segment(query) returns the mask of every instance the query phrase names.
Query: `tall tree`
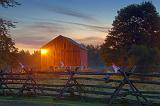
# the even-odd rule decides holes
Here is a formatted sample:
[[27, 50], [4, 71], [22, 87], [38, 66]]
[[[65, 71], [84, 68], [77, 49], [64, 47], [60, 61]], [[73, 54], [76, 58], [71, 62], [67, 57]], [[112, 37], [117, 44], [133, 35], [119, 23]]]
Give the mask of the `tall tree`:
[[123, 8], [118, 11], [118, 14], [113, 22], [112, 26], [113, 26], [106, 38], [105, 41], [105, 42], [101, 47], [101, 54], [106, 64], [111, 64], [112, 62], [116, 63], [120, 65], [124, 65], [127, 64], [128, 52], [134, 45], [142, 45], [147, 47], [148, 48], [153, 48], [155, 47], [160, 48], [160, 42], [159, 44], [160, 36], [160, 17], [154, 5], [150, 2], [144, 2], [140, 4], [133, 4]]
[[17, 49], [14, 45], [14, 43], [12, 39], [9, 34], [9, 30], [11, 27], [15, 27], [12, 23], [12, 22], [1, 19], [0, 20], [0, 57], [1, 59], [0, 64], [2, 68], [4, 65], [15, 63], [11, 61], [15, 59], [13, 59], [15, 55], [15, 54], [17, 51]]
[[[2, 68], [8, 65], [13, 65], [13, 63], [16, 63], [12, 61], [15, 60], [16, 52], [17, 52], [17, 48], [14, 46], [15, 44], [10, 36], [9, 32], [10, 30], [10, 28], [14, 28], [16, 26], [13, 23], [13, 22], [5, 20], [5, 19], [0, 18], [0, 68]], [[13, 6], [19, 4], [16, 1], [12, 0], [0, 0], [0, 5], [3, 7], [8, 7]]]

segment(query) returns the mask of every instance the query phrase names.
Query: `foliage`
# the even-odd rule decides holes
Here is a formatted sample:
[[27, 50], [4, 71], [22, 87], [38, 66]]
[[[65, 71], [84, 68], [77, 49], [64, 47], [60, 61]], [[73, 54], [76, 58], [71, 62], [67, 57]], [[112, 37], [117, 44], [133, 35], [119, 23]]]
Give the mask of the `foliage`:
[[133, 47], [129, 50], [128, 55], [129, 58], [128, 61], [130, 65], [134, 65], [133, 64], [137, 66], [138, 69], [136, 70], [139, 72], [144, 72], [145, 70], [145, 72], [149, 71], [147, 72], [152, 71], [152, 72], [156, 70], [157, 70], [158, 67], [156, 66], [160, 64], [160, 50], [157, 48], [149, 48], [145, 46], [141, 45], [137, 46], [136, 44], [135, 46], [131, 46]]
[[15, 57], [17, 50], [18, 49], [14, 46], [15, 44], [9, 34], [9, 30], [10, 28], [14, 28], [15, 27], [11, 21], [3, 20], [5, 19], [0, 19], [0, 60], [1, 58], [0, 62], [0, 66], [1, 68], [7, 65], [7, 64], [14, 65], [11, 63], [15, 63], [13, 61]]
[[[9, 32], [10, 30], [10, 28], [15, 28], [15, 24], [14, 26], [13, 22], [5, 20], [5, 19], [0, 18], [0, 68], [3, 68], [9, 65], [14, 65], [17, 51], [17, 48], [14, 46], [15, 44], [10, 36]], [[0, 5], [3, 7], [8, 7], [13, 6], [17, 4], [17, 2], [13, 0], [0, 0]]]
[[98, 46], [88, 45], [86, 46], [88, 53], [88, 61], [89, 67], [96, 68], [94, 67], [99, 67], [103, 66], [103, 63], [101, 58], [99, 52], [100, 47]]
[[0, 5], [3, 7], [12, 7], [20, 4], [16, 1], [14, 0], [0, 0]]
[[32, 54], [28, 51], [27, 51], [22, 50], [18, 52], [18, 61], [27, 67], [32, 68], [39, 68], [40, 66], [40, 64], [41, 60], [39, 59], [41, 59], [40, 55], [41, 57], [40, 52], [41, 51], [34, 51], [34, 53]]
[[18, 52], [18, 61], [22, 64], [27, 66], [30, 65], [31, 55], [29, 51], [26, 51], [22, 50]]
[[32, 67], [35, 68], [40, 68], [41, 64], [41, 55], [40, 51], [34, 51], [34, 53], [32, 55], [32, 60], [31, 64], [32, 62]]
[[[110, 31], [108, 36], [106, 37], [105, 42], [101, 47], [101, 55], [107, 65], [111, 65], [113, 62], [119, 65], [128, 65], [128, 62], [134, 64], [139, 64], [144, 65], [151, 64], [155, 64], [158, 62], [155, 59], [157, 55], [159, 56], [158, 52], [155, 51], [159, 51], [158, 48], [160, 48], [160, 42], [159, 44], [160, 36], [160, 17], [154, 6], [151, 2], [144, 2], [140, 4], [133, 4], [123, 8], [118, 11], [118, 15], [115, 18], [112, 25], [113, 27]], [[156, 52], [156, 54], [152, 54]]]
[[152, 3], [148, 2], [145, 2], [139, 5], [130, 5], [124, 8], [122, 8], [119, 12], [118, 10], [118, 15], [115, 19], [112, 25], [113, 25], [113, 27], [109, 34], [109, 36], [107, 36], [106, 42], [110, 44], [109, 47], [111, 47], [115, 49], [122, 48], [123, 48], [126, 50], [130, 49], [134, 43], [134, 45], [145, 45], [148, 47], [152, 47], [159, 46], [158, 43], [158, 41], [160, 38], [158, 35], [160, 34], [160, 18], [155, 8]]

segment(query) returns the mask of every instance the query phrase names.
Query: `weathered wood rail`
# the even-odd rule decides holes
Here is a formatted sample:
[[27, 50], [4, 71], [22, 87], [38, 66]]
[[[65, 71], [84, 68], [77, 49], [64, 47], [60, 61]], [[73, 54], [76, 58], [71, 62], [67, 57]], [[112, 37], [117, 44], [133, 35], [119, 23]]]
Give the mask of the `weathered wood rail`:
[[[65, 72], [33, 72], [31, 73], [0, 73], [1, 78], [0, 79], [0, 94], [3, 95], [31, 95], [50, 96], [59, 97], [59, 96], [61, 92], [61, 97], [66, 97], [75, 95], [79, 97], [79, 96], [85, 98], [95, 98], [101, 100], [107, 101], [113, 93], [116, 88], [117, 90], [118, 83], [122, 82], [122, 75], [119, 73], [113, 73], [91, 72], [74, 72], [74, 77], [78, 83], [78, 84], [74, 82], [70, 83], [67, 86], [66, 83], [70, 77], [71, 81], [72, 79], [70, 75], [73, 73]], [[159, 102], [160, 104], [160, 74], [147, 74], [131, 73], [127, 73], [131, 75], [130, 80], [149, 101], [154, 102]], [[132, 100], [135, 101], [134, 96], [138, 94], [134, 93], [128, 86], [123, 87], [125, 88], [121, 88], [121, 91], [115, 96], [118, 96], [117, 100], [121, 100], [121, 98], [128, 100]], [[130, 95], [134, 95], [131, 98]], [[79, 88], [75, 87], [79, 86]], [[66, 87], [66, 89], [63, 88]]]

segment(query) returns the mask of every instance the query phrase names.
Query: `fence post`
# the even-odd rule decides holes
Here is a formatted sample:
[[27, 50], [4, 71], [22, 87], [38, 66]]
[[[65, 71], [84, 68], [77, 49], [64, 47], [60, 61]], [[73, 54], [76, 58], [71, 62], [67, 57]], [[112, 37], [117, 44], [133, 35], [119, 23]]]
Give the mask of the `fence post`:
[[35, 95], [37, 95], [37, 91], [35, 90], [39, 89], [41, 92], [42, 94], [43, 92], [39, 87], [33, 77], [33, 73], [32, 69], [28, 70], [25, 70], [25, 71], [27, 75], [26, 81], [24, 83], [20, 89], [18, 93], [20, 95], [24, 94], [23, 93], [23, 91], [33, 91]]
[[114, 91], [109, 100], [109, 104], [112, 104], [113, 98], [117, 96], [118, 96], [118, 95], [120, 91], [121, 89], [122, 91], [123, 86], [126, 84], [128, 84], [131, 89], [133, 93], [132, 95], [136, 97], [138, 104], [142, 105], [142, 103], [140, 99], [140, 97], [144, 99], [144, 100], [147, 104], [151, 104], [149, 102], [145, 97], [146, 96], [143, 96], [141, 92], [136, 88], [132, 81], [129, 80], [129, 78], [132, 73], [131, 72], [132, 72], [136, 69], [134, 68], [130, 70], [130, 72], [126, 72], [120, 69], [121, 70], [118, 70], [123, 77], [123, 79], [119, 85], [120, 86], [116, 87], [115, 91]]
[[[66, 91], [69, 92], [71, 97], [76, 95], [74, 95], [74, 92], [77, 92], [79, 95], [81, 99], [83, 99], [82, 96], [82, 91], [84, 94], [84, 91], [81, 86], [78, 82], [76, 78], [73, 76], [75, 76], [75, 72], [79, 69], [77, 68], [76, 67], [75, 71], [70, 70], [72, 69], [67, 68], [66, 71], [67, 71], [69, 76], [67, 81], [65, 85], [61, 90], [58, 96], [58, 98], [63, 96], [63, 95]], [[75, 86], [75, 90], [74, 88]]]

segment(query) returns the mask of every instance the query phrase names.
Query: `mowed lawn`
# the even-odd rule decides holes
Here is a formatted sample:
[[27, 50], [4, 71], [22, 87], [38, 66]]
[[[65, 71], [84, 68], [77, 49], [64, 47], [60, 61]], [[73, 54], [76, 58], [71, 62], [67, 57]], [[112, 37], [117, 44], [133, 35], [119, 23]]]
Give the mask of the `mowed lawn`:
[[0, 96], [0, 106], [135, 106], [137, 105], [125, 104], [118, 104], [110, 105], [103, 103], [99, 103], [92, 101], [94, 102], [86, 102], [80, 101], [64, 100], [57, 100], [51, 97], [17, 97], [7, 96], [3, 97], [5, 96]]

